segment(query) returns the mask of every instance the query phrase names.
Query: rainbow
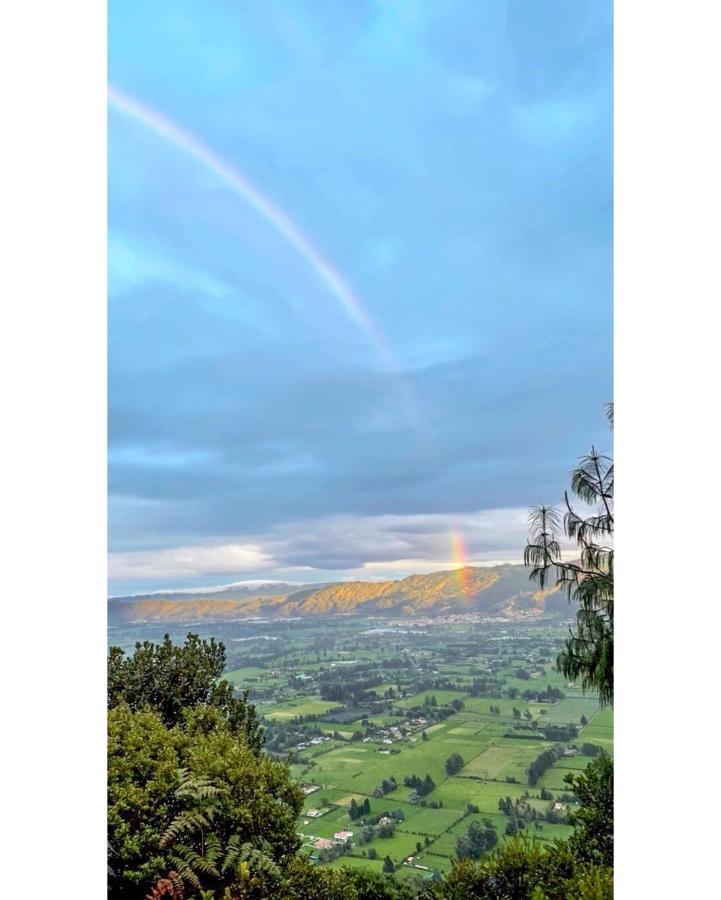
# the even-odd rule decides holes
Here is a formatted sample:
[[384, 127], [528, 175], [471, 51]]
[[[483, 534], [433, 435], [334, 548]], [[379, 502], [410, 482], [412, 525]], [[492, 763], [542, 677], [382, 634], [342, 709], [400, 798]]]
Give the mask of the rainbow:
[[472, 594], [471, 576], [471, 572], [468, 566], [468, 554], [465, 541], [461, 533], [456, 529], [451, 529], [450, 536], [453, 562], [456, 568], [456, 575], [462, 596], [468, 597]]
[[113, 86], [108, 87], [108, 101], [111, 108], [141, 124], [156, 135], [172, 144], [193, 158], [205, 168], [215, 174], [237, 196], [252, 207], [276, 232], [292, 246], [309, 265], [323, 284], [340, 303], [345, 312], [367, 337], [386, 366], [394, 372], [400, 372], [400, 366], [389, 349], [383, 335], [372, 321], [369, 315], [344, 278], [291, 219], [249, 181], [239, 170], [219, 156], [210, 148], [170, 119]]

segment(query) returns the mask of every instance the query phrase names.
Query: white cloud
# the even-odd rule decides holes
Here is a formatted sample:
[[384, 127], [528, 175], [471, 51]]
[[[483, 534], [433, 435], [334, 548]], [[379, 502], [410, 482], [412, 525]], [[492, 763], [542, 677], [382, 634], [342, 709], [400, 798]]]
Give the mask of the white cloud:
[[156, 550], [111, 553], [109, 557], [109, 576], [115, 580], [136, 580], [185, 579], [203, 575], [229, 575], [266, 569], [270, 562], [267, 556], [257, 545], [238, 543], [223, 543], [225, 544], [188, 546]]

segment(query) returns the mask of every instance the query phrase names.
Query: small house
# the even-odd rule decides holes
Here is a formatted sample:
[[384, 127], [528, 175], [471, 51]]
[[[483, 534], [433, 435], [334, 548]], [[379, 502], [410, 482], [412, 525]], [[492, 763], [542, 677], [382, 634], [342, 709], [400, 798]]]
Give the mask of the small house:
[[330, 849], [334, 846], [333, 841], [323, 838], [319, 838], [311, 844], [315, 849], [319, 850], [323, 850]]

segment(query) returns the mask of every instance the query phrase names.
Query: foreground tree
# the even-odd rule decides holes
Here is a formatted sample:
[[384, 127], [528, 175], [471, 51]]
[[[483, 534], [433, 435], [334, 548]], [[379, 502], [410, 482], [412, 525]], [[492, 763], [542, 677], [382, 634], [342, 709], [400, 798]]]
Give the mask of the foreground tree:
[[270, 882], [284, 869], [300, 847], [294, 823], [303, 803], [302, 791], [292, 781], [286, 765], [254, 752], [217, 711], [210, 730], [207, 710], [191, 711], [184, 726], [167, 727], [158, 713], [149, 709], [133, 711], [125, 704], [109, 710], [108, 761], [108, 815], [110, 880], [110, 898], [141, 898], [159, 879], [170, 880], [178, 876], [188, 889], [223, 887], [243, 877]]
[[[524, 563], [531, 568], [530, 578], [538, 583], [541, 590], [558, 588], [566, 591], [570, 599], [578, 603], [576, 622], [557, 661], [558, 669], [570, 680], [580, 679], [582, 688], [597, 691], [602, 705], [613, 703], [613, 621], [614, 581], [612, 537], [614, 529], [614, 469], [612, 457], [598, 453], [593, 447], [571, 474], [570, 492], [590, 510], [578, 512], [565, 492], [565, 511], [562, 527], [560, 511], [552, 507], [540, 506], [531, 511], [529, 539], [524, 554]], [[558, 536], [561, 527], [578, 548], [579, 560], [563, 562]], [[612, 425], [613, 409], [609, 405], [609, 419]]]
[[579, 808], [569, 816], [569, 824], [575, 826], [575, 831], [568, 843], [577, 858], [585, 862], [609, 867], [613, 865], [613, 760], [605, 753], [601, 753], [578, 775], [568, 774], [565, 779], [579, 802]]
[[612, 869], [580, 864], [567, 845], [561, 841], [547, 848], [540, 842], [531, 840], [523, 836], [513, 836], [501, 847], [485, 857], [477, 864], [467, 858], [455, 864], [443, 881], [425, 890], [421, 897], [437, 900], [610, 900], [613, 896]]
[[125, 703], [132, 710], [147, 708], [155, 710], [168, 727], [184, 724], [189, 709], [218, 711], [231, 730], [243, 734], [246, 744], [257, 753], [263, 745], [262, 732], [252, 705], [247, 702], [247, 696], [235, 697], [232, 685], [221, 677], [225, 669], [226, 653], [224, 644], [213, 639], [206, 640], [191, 632], [183, 645], [175, 645], [167, 634], [160, 645], [149, 641], [137, 642], [132, 656], [127, 656], [120, 647], [111, 647], [108, 656], [108, 677], [107, 688], [109, 709]]

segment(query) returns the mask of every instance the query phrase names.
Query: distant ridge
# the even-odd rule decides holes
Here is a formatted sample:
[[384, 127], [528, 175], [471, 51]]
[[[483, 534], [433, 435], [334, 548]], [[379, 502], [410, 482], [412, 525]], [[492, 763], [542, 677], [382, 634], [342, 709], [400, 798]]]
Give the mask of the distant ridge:
[[172, 589], [110, 597], [109, 602], [136, 602], [146, 600], [179, 600], [183, 602], [198, 597], [212, 595], [221, 595], [226, 599], [238, 599], [261, 596], [278, 593], [287, 593], [304, 587], [299, 583], [283, 582], [268, 580], [247, 580], [206, 587]]
[[235, 583], [214, 589], [188, 590], [112, 598], [108, 602], [108, 624], [151, 623], [217, 622], [257, 618], [274, 618], [351, 615], [388, 616], [411, 615], [435, 616], [462, 613], [478, 613], [486, 616], [510, 619], [527, 619], [545, 615], [562, 616], [567, 609], [567, 600], [558, 591], [540, 592], [529, 581], [527, 567], [507, 564], [491, 567], [470, 567], [422, 575], [412, 575], [399, 580], [371, 582], [358, 581], [300, 585], [284, 583]]

